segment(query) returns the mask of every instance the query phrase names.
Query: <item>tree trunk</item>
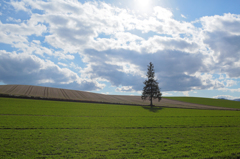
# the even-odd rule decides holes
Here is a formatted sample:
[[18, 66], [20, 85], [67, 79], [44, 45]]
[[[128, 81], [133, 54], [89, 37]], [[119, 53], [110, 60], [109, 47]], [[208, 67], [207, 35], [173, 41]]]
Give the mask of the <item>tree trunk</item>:
[[152, 80], [151, 83], [151, 105], [150, 103], [151, 107], [153, 106], [152, 101], [153, 94], [152, 85]]
[[151, 102], [150, 106], [152, 107], [153, 106], [152, 103], [152, 95], [151, 98]]

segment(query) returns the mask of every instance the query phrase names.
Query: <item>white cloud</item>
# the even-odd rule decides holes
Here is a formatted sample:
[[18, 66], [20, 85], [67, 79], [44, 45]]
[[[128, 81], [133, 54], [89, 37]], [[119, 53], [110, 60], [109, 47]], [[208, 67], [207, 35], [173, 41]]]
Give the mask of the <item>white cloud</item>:
[[219, 90], [224, 91], [236, 92], [240, 92], [240, 88], [235, 88], [237, 89], [231, 88], [232, 89], [228, 88], [219, 88]]
[[11, 22], [15, 22], [20, 23], [21, 21], [21, 19], [15, 19], [11, 17], [10, 17], [6, 19], [6, 21]]
[[24, 11], [28, 11], [30, 10], [26, 8], [26, 0], [25, 2], [23, 1], [11, 1], [11, 5], [18, 11], [22, 10]]
[[[27, 82], [38, 83], [47, 83], [72, 86], [76, 84], [83, 89], [83, 84], [89, 87], [89, 90], [100, 89], [105, 87], [97, 82], [108, 81], [113, 86], [117, 87], [116, 91], [140, 91], [143, 86], [142, 82], [146, 79], [147, 66], [151, 60], [154, 64], [157, 78], [159, 79], [159, 85], [163, 91], [185, 91], [185, 96], [190, 91], [196, 89], [222, 89], [233, 86], [237, 83], [232, 78], [240, 78], [240, 48], [239, 44], [240, 40], [240, 32], [239, 28], [240, 20], [240, 15], [226, 14], [222, 16], [201, 17], [199, 21], [204, 26], [201, 28], [196, 28], [191, 22], [179, 21], [175, 20], [171, 10], [158, 6], [154, 8], [154, 14], [147, 16], [140, 16], [128, 9], [119, 8], [102, 2], [87, 2], [83, 4], [77, 1], [33, 1], [25, 0], [20, 2], [16, 1], [11, 1], [12, 6], [17, 10], [22, 10], [28, 13], [30, 18], [23, 21], [14, 19], [10, 17], [9, 21], [18, 21], [17, 24], [0, 23], [0, 42], [10, 45], [18, 50], [17, 53], [2, 53], [5, 59], [11, 63], [15, 61], [21, 69], [20, 73], [29, 77]], [[68, 68], [61, 68], [50, 61], [40, 59], [39, 57], [43, 58], [47, 55], [56, 60], [67, 60], [70, 64]], [[72, 54], [79, 54], [82, 58], [81, 60], [87, 65], [84, 69], [72, 62], [76, 57]], [[19, 78], [20, 82], [25, 83], [16, 72], [16, 76], [6, 79], [2, 77], [1, 81], [13, 81]], [[223, 80], [214, 78], [212, 74], [225, 74], [230, 78]], [[29, 61], [33, 67], [29, 65], [24, 65], [16, 57], [25, 61]], [[32, 9], [42, 10], [42, 14], [32, 13]], [[9, 67], [9, 74], [15, 74], [13, 66]], [[58, 65], [66, 67], [65, 63], [58, 62]], [[79, 71], [80, 75], [71, 70], [72, 68]], [[31, 41], [29, 36], [38, 37]], [[7, 71], [7, 65], [1, 69]], [[24, 72], [26, 68], [32, 72]], [[41, 71], [41, 76], [35, 72]], [[17, 54], [22, 51], [25, 54]], [[144, 37], [147, 33], [148, 37]], [[42, 38], [41, 42], [38, 38]], [[52, 75], [48, 73], [52, 71]], [[8, 74], [5, 73], [6, 78]]]
[[22, 84], [45, 85], [45, 86], [49, 84], [56, 87], [65, 88], [77, 89], [84, 90], [96, 90], [101, 89], [105, 86], [94, 81], [87, 79], [81, 79], [77, 74], [70, 70], [66, 68], [61, 68], [56, 65], [52, 62], [48, 60], [45, 61], [33, 55], [19, 54], [15, 53], [11, 53], [1, 50], [0, 53], [0, 81], [6, 84]]
[[73, 68], [80, 71], [83, 69], [76, 64], [72, 62], [71, 62], [69, 66], [72, 68]]
[[206, 88], [209, 89], [220, 89], [225, 87], [224, 81], [222, 81], [213, 77], [213, 75], [209, 73], [196, 73], [195, 76], [199, 78], [199, 80], [200, 78], [203, 86], [203, 88], [204, 86], [206, 90]]
[[162, 95], [163, 96], [170, 96], [174, 94], [172, 94], [167, 92], [163, 92]]
[[235, 97], [228, 95], [219, 95], [212, 97], [217, 99], [221, 98], [230, 100], [239, 99], [240, 99], [240, 95], [239, 97]]
[[123, 86], [116, 88], [116, 91], [119, 92], [134, 92], [133, 88], [131, 87], [133, 86]]
[[189, 91], [184, 91], [182, 92], [185, 96], [189, 96]]
[[155, 6], [157, 7], [154, 7], [154, 12], [158, 19], [168, 19], [172, 17], [173, 16], [172, 12], [167, 9], [164, 8], [159, 6]]
[[105, 94], [106, 95], [111, 94], [109, 92], [103, 93], [105, 92], [101, 93], [101, 94]]
[[186, 15], [185, 17], [182, 13], [181, 16], [182, 17], [186, 19]]
[[[153, 17], [146, 19], [139, 19], [137, 16], [126, 10], [111, 6], [101, 2], [97, 3], [90, 3], [90, 2], [83, 4], [79, 3], [73, 4], [60, 1], [58, 2], [57, 9], [55, 2], [37, 2], [27, 4], [34, 8], [47, 11], [42, 15], [33, 14], [28, 24], [36, 24], [45, 22], [50, 24], [48, 29], [51, 34], [45, 37], [45, 41], [58, 48], [66, 49], [70, 52], [75, 52], [76, 50], [72, 50], [69, 48], [79, 48], [86, 47], [90, 48], [94, 46], [95, 49], [99, 49], [95, 47], [101, 42], [103, 42], [98, 46], [103, 49], [110, 49], [122, 48], [134, 50], [138, 51], [139, 46], [136, 42], [136, 40], [142, 40], [142, 38], [132, 34], [123, 31], [138, 29], [146, 33], [150, 31], [154, 31], [160, 34], [174, 34], [190, 32], [194, 28], [192, 24], [185, 22], [181, 23], [172, 19], [171, 20], [172, 12], [160, 7], [155, 8], [157, 17], [164, 14], [164, 19], [168, 19], [168, 21], [164, 22]], [[107, 41], [107, 39], [98, 39], [98, 41], [94, 41], [93, 38], [98, 36], [101, 32], [107, 35], [113, 35], [116, 39], [113, 38]], [[126, 41], [131, 44], [126, 45]], [[126, 37], [126, 39], [122, 38]]]
[[45, 32], [47, 29], [48, 28], [44, 25], [43, 24], [29, 25], [25, 23], [13, 24], [4, 24], [0, 22], [0, 31], [1, 29], [0, 36], [0, 42], [9, 44], [16, 45], [19, 43], [24, 43], [28, 42], [27, 36], [34, 35], [41, 36], [43, 32]]
[[237, 84], [237, 81], [231, 80], [227, 80], [226, 83], [226, 87], [231, 87]]
[[212, 70], [217, 70], [221, 73], [227, 74], [230, 78], [239, 78], [240, 76], [240, 72], [239, 68], [240, 64], [240, 46], [238, 45], [240, 41], [240, 31], [238, 26], [240, 25], [240, 15], [229, 14], [225, 14], [222, 16], [217, 16], [219, 15], [209, 17], [205, 17], [201, 18], [201, 21], [203, 25], [203, 31], [201, 32], [203, 37], [203, 41], [206, 46], [213, 52], [212, 56], [215, 62], [212, 66]]
[[203, 26], [203, 29], [206, 31], [212, 32], [216, 31], [220, 32], [225, 31], [231, 34], [239, 35], [240, 34], [240, 30], [239, 30], [238, 26], [240, 23], [240, 15], [239, 15], [228, 13], [229, 14], [225, 14], [222, 16], [218, 15], [212, 16], [207, 16], [200, 18], [200, 20]]
[[58, 60], [65, 59], [73, 60], [75, 58], [74, 55], [70, 55], [65, 53], [61, 51], [55, 51], [54, 54], [55, 57], [58, 57]]
[[[138, 91], [142, 90], [143, 85], [142, 83], [146, 77], [147, 66], [151, 60], [155, 66], [156, 76], [159, 80], [159, 84], [163, 91], [175, 91], [173, 90], [183, 91], [190, 90], [194, 88], [198, 88], [199, 89], [209, 87], [213, 87], [213, 83], [210, 83], [206, 86], [202, 84], [200, 77], [195, 76], [191, 75], [197, 71], [202, 69], [202, 60], [199, 59], [204, 59], [204, 56], [197, 54], [190, 54], [177, 51], [170, 51], [172, 50], [157, 52], [153, 54], [142, 54], [137, 52], [126, 50], [112, 50], [99, 52], [91, 49], [84, 52], [86, 57], [92, 57], [90, 58], [85, 58], [85, 62], [90, 64], [88, 70], [83, 70], [86, 74], [90, 75], [90, 78], [96, 78], [100, 77], [107, 80], [114, 86], [131, 86], [134, 90]], [[132, 64], [127, 67], [132, 68], [132, 69], [124, 71], [123, 72], [125, 65], [120, 65], [120, 63], [124, 64]], [[179, 59], [181, 59], [188, 62], [179, 62]], [[114, 60], [116, 58], [117, 62]]]
[[150, 38], [147, 41], [143, 42], [142, 43], [142, 49], [146, 50], [151, 53], [154, 53], [161, 50], [177, 50], [185, 52], [192, 53], [196, 52], [200, 49], [199, 48], [198, 44], [192, 41], [186, 40], [187, 39], [177, 38], [164, 37], [158, 36], [154, 36]]
[[59, 65], [66, 67], [67, 67], [67, 64], [60, 62], [58, 62], [58, 66]]

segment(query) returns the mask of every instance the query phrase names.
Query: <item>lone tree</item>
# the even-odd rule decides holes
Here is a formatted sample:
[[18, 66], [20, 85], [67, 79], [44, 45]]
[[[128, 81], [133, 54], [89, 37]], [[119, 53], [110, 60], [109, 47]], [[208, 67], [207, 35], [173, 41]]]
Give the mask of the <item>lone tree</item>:
[[152, 63], [150, 62], [149, 66], [148, 67], [148, 71], [146, 76], [148, 77], [148, 80], [145, 80], [144, 84], [146, 85], [144, 86], [141, 98], [142, 100], [146, 100], [148, 98], [151, 102], [150, 106], [152, 107], [153, 106], [152, 101], [152, 99], [154, 99], [158, 98], [158, 102], [159, 100], [160, 102], [162, 93], [160, 93], [160, 90], [158, 86], [158, 82], [154, 79], [155, 74], [154, 71], [154, 67]]

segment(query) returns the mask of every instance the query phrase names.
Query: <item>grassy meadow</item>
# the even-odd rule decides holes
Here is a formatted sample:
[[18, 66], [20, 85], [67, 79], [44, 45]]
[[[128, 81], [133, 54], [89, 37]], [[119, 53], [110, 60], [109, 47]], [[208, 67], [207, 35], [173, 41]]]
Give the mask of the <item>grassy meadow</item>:
[[193, 97], [163, 97], [167, 99], [177, 100], [179, 101], [192, 103], [205, 105], [216, 106], [221, 107], [234, 108], [240, 109], [240, 103], [239, 101], [235, 101], [220, 99], [207, 98]]
[[116, 105], [81, 103], [37, 100], [25, 99], [0, 98], [0, 158], [235, 158], [240, 157], [240, 111], [206, 110], [169, 108], [154, 108], [138, 106]]

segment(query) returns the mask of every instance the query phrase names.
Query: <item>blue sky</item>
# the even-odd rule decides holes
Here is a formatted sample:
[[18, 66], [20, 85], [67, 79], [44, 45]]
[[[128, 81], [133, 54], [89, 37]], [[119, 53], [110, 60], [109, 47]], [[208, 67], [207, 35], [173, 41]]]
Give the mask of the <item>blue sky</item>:
[[240, 1], [233, 1], [229, 2], [221, 0], [201, 1], [179, 0], [154, 0], [90, 1], [64, 0], [54, 1], [32, 1], [28, 0], [18, 1], [4, 1], [0, 1], [0, 84], [19, 84], [44, 86], [80, 90], [108, 94], [133, 95], [140, 95], [143, 87], [143, 82], [146, 78], [147, 66], [151, 61], [154, 65], [159, 85], [164, 96], [191, 96], [215, 98], [222, 97], [230, 99], [240, 98], [240, 44]]

